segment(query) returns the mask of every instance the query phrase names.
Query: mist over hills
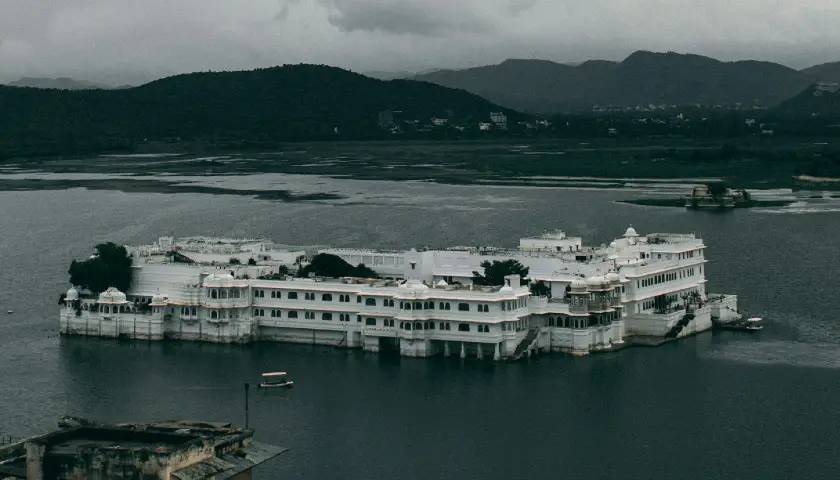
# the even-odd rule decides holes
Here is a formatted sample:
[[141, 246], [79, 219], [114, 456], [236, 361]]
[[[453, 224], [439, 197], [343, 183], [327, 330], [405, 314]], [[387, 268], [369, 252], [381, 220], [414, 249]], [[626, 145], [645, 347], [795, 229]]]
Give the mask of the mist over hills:
[[23, 77], [21, 79], [8, 83], [9, 86], [45, 89], [72, 90], [102, 89], [113, 88], [108, 86], [92, 82], [65, 77], [52, 78], [44, 77]]
[[527, 112], [548, 113], [582, 112], [589, 111], [596, 105], [634, 106], [639, 105], [735, 105], [772, 107], [798, 94], [817, 81], [840, 81], [840, 61], [797, 70], [776, 63], [750, 60], [725, 62], [701, 55], [637, 51], [620, 62], [593, 60], [576, 65], [570, 65], [543, 60], [507, 60], [499, 64], [459, 70], [442, 70], [410, 77], [453, 88], [464, 89], [507, 107]]

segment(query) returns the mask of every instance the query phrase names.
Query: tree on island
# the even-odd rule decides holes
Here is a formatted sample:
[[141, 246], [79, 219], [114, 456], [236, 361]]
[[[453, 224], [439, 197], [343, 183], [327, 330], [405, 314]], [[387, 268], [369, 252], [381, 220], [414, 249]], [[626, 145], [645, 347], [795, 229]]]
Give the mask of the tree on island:
[[332, 277], [345, 277], [378, 278], [377, 273], [363, 264], [360, 264], [354, 267], [336, 255], [322, 253], [314, 256], [309, 264], [302, 268], [298, 272], [298, 276], [303, 277], [313, 276]]
[[124, 246], [109, 242], [96, 245], [96, 254], [88, 259], [80, 262], [73, 260], [68, 271], [70, 278], [70, 283], [90, 290], [95, 293], [99, 293], [110, 287], [114, 287], [124, 292], [131, 288], [132, 278], [131, 268], [132, 260]]
[[532, 295], [542, 297], [551, 297], [551, 288], [541, 281], [530, 284], [530, 290]]
[[473, 270], [473, 276], [472, 280], [474, 284], [481, 285], [496, 286], [505, 284], [505, 276], [514, 274], [518, 274], [523, 278], [527, 277], [529, 269], [514, 259], [510, 259], [502, 261], [495, 260], [491, 262], [487, 261], [481, 263], [481, 267], [485, 270], [483, 274]]

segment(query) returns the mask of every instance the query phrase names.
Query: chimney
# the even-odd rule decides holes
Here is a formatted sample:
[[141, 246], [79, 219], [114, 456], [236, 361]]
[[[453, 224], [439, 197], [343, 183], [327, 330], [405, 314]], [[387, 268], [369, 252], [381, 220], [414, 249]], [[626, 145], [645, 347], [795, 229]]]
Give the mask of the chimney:
[[506, 285], [511, 287], [515, 289], [520, 288], [521, 279], [520, 275], [516, 274], [515, 274], [504, 276]]

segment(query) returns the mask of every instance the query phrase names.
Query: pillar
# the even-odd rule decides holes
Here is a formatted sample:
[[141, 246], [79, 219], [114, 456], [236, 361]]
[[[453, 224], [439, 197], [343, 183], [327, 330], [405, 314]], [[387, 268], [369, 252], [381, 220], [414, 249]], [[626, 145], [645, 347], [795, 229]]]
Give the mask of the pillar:
[[445, 357], [449, 357], [451, 355], [450, 346], [448, 341], [444, 341], [444, 355]]
[[501, 359], [501, 355], [500, 348], [501, 343], [497, 343], [495, 344], [493, 360], [498, 361]]
[[466, 358], [466, 355], [464, 342], [461, 342], [460, 357], [462, 359]]
[[482, 359], [483, 358], [482, 345], [481, 343], [477, 343], [476, 345], [477, 349], [477, 357], [478, 359]]

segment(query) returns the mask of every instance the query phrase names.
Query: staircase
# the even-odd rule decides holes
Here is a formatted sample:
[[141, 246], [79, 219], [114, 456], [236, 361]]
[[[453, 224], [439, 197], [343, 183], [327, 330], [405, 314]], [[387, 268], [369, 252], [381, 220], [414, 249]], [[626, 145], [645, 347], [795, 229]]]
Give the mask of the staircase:
[[526, 335], [522, 340], [517, 346], [512, 357], [513, 360], [520, 360], [523, 356], [529, 352], [536, 342], [539, 334], [539, 328], [531, 328]]
[[686, 313], [669, 331], [664, 337], [671, 339], [676, 338], [679, 334], [695, 317], [694, 313]]

